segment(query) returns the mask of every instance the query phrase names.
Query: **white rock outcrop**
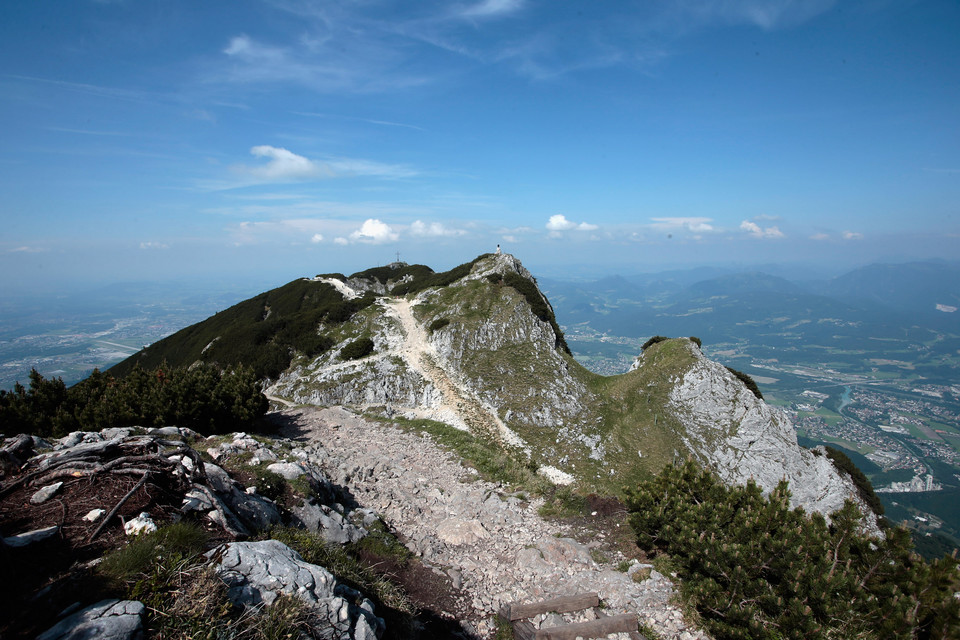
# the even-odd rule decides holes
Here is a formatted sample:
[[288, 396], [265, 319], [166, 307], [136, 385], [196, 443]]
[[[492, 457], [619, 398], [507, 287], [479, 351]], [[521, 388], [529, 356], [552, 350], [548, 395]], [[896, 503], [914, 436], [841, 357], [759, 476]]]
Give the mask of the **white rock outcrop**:
[[[864, 513], [872, 513], [860, 498], [852, 480], [836, 470], [829, 458], [798, 445], [795, 428], [783, 411], [760, 400], [739, 380], [722, 365], [704, 357], [696, 347], [688, 343], [696, 362], [676, 382], [670, 395], [669, 408], [685, 428], [679, 433], [689, 451], [699, 463], [712, 469], [728, 484], [744, 484], [752, 478], [765, 492], [772, 491], [783, 478], [788, 481], [793, 505], [826, 515], [841, 508], [847, 499], [855, 500]], [[871, 533], [880, 534], [875, 517], [869, 517], [867, 526]]]

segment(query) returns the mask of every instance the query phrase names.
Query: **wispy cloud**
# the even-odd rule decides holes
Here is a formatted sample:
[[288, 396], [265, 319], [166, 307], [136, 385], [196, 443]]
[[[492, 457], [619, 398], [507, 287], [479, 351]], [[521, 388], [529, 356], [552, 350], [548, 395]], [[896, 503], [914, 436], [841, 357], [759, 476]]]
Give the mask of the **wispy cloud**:
[[847, 230], [842, 233], [841, 237], [845, 240], [860, 240], [864, 237], [862, 233]]
[[410, 226], [410, 235], [417, 237], [454, 237], [466, 235], [466, 230], [451, 228], [439, 222], [434, 222], [426, 223], [420, 220], [416, 220]]
[[658, 217], [651, 218], [652, 222], [651, 227], [657, 231], [666, 232], [670, 232], [683, 230], [695, 233], [707, 233], [715, 231], [711, 218], [703, 217]]
[[30, 246], [19, 246], [10, 249], [6, 252], [11, 253], [41, 253], [48, 252], [49, 248]]
[[250, 152], [254, 157], [267, 159], [264, 164], [252, 166], [246, 165], [237, 165], [231, 168], [239, 180], [207, 184], [208, 188], [227, 189], [256, 184], [286, 183], [328, 180], [337, 178], [370, 177], [389, 179], [409, 178], [418, 175], [418, 171], [406, 165], [382, 163], [364, 159], [344, 158], [320, 160], [311, 159], [293, 152], [285, 148], [268, 145], [259, 145], [251, 148]]
[[30, 76], [11, 74], [4, 74], [0, 77], [57, 87], [69, 91], [111, 99], [142, 103], [146, 102], [153, 103], [169, 99], [168, 97], [155, 93], [146, 91], [113, 87]]
[[146, 241], [144, 242], [140, 242], [139, 247], [142, 250], [162, 250], [169, 249], [169, 245], [165, 243], [150, 241]]
[[659, 20], [681, 30], [685, 30], [746, 24], [769, 30], [793, 27], [807, 22], [826, 12], [836, 4], [836, 0], [676, 0], [671, 2], [657, 3], [658, 15]]
[[404, 58], [378, 32], [354, 31], [356, 18], [349, 17], [346, 24], [339, 24], [336, 37], [305, 38], [297, 42], [278, 45], [258, 41], [245, 34], [234, 36], [223, 50], [224, 57], [205, 70], [203, 79], [209, 83], [229, 83], [265, 87], [288, 83], [308, 87], [316, 91], [368, 93], [400, 89], [422, 85], [429, 80], [425, 77], [412, 74], [401, 65]]
[[51, 131], [75, 134], [84, 135], [116, 137], [127, 137], [137, 135], [131, 133], [112, 131], [90, 130], [48, 126], [50, 127], [45, 127], [46, 130]]
[[404, 128], [419, 131], [426, 131], [423, 127], [406, 123], [356, 117], [342, 115], [321, 113], [301, 112], [291, 112], [292, 114], [305, 117], [320, 118], [328, 118], [340, 120], [345, 120], [368, 123], [380, 126]]
[[740, 229], [752, 237], [760, 239], [777, 239], [784, 238], [785, 234], [776, 226], [762, 227], [755, 222], [745, 220], [740, 223]]
[[464, 8], [460, 10], [460, 16], [468, 18], [481, 18], [500, 17], [514, 13], [522, 9], [525, 4], [524, 0], [482, 0], [482, 1]]

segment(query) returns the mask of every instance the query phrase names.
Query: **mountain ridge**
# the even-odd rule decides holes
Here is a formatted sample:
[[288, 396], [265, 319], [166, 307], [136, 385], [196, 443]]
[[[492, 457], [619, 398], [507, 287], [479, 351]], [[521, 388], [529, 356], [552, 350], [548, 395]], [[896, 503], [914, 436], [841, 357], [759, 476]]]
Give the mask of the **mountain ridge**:
[[[343, 405], [367, 412], [441, 421], [491, 441], [540, 470], [550, 481], [613, 493], [657, 472], [664, 465], [691, 456], [718, 472], [726, 482], [743, 483], [752, 477], [768, 492], [784, 477], [790, 481], [796, 505], [826, 514], [840, 508], [849, 497], [866, 509], [850, 479], [837, 472], [826, 459], [798, 446], [794, 429], [784, 414], [758, 400], [734, 375], [715, 362], [709, 361], [689, 339], [675, 339], [651, 346], [640, 357], [637, 370], [608, 378], [586, 371], [566, 350], [550, 304], [530, 272], [511, 254], [486, 254], [443, 274], [399, 263], [346, 277], [336, 273], [295, 282], [237, 305], [254, 328], [242, 327], [236, 335], [284, 337], [291, 326], [308, 333], [289, 340], [290, 364], [271, 379], [268, 394], [287, 403], [324, 406]], [[212, 359], [229, 346], [230, 339], [211, 340], [199, 357]], [[344, 356], [349, 344], [367, 340], [371, 352], [356, 359]], [[182, 339], [170, 337], [150, 350], [175, 353]], [[275, 312], [282, 326], [273, 333], [263, 330]], [[196, 352], [199, 328], [184, 329]], [[298, 351], [295, 344], [319, 344], [318, 352]], [[294, 307], [316, 323], [312, 326], [293, 312]]]

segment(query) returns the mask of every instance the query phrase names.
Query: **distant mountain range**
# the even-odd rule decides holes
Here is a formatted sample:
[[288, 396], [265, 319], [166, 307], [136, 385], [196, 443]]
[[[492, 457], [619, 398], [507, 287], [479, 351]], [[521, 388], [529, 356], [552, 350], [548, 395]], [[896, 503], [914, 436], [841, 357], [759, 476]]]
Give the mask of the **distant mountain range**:
[[876, 340], [908, 338], [919, 343], [936, 342], [939, 350], [948, 352], [960, 348], [956, 336], [960, 329], [960, 265], [953, 263], [911, 263], [894, 265], [871, 265], [826, 281], [798, 282], [758, 271], [734, 273], [706, 273], [704, 269], [648, 275], [607, 277], [593, 282], [571, 282], [541, 278], [540, 285], [556, 307], [558, 321], [567, 328], [586, 327], [608, 335], [644, 338], [653, 335], [695, 335], [712, 344], [749, 342], [787, 351], [806, 345], [834, 346], [849, 349], [876, 345]]

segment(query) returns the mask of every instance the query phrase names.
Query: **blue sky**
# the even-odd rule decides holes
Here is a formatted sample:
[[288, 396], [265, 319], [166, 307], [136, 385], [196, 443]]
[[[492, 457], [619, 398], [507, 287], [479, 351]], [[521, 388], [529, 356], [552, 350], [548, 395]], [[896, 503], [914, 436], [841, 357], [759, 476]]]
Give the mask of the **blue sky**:
[[646, 0], [641, 2], [565, 2], [525, 0], [403, 1], [32, 1], [0, 4], [0, 263], [9, 284], [174, 278], [198, 274], [227, 278], [289, 278], [334, 270], [347, 272], [400, 259], [445, 269], [501, 245], [539, 273], [554, 275], [646, 271], [703, 264], [811, 263], [849, 267], [879, 261], [960, 257], [960, 3], [945, 1]]

